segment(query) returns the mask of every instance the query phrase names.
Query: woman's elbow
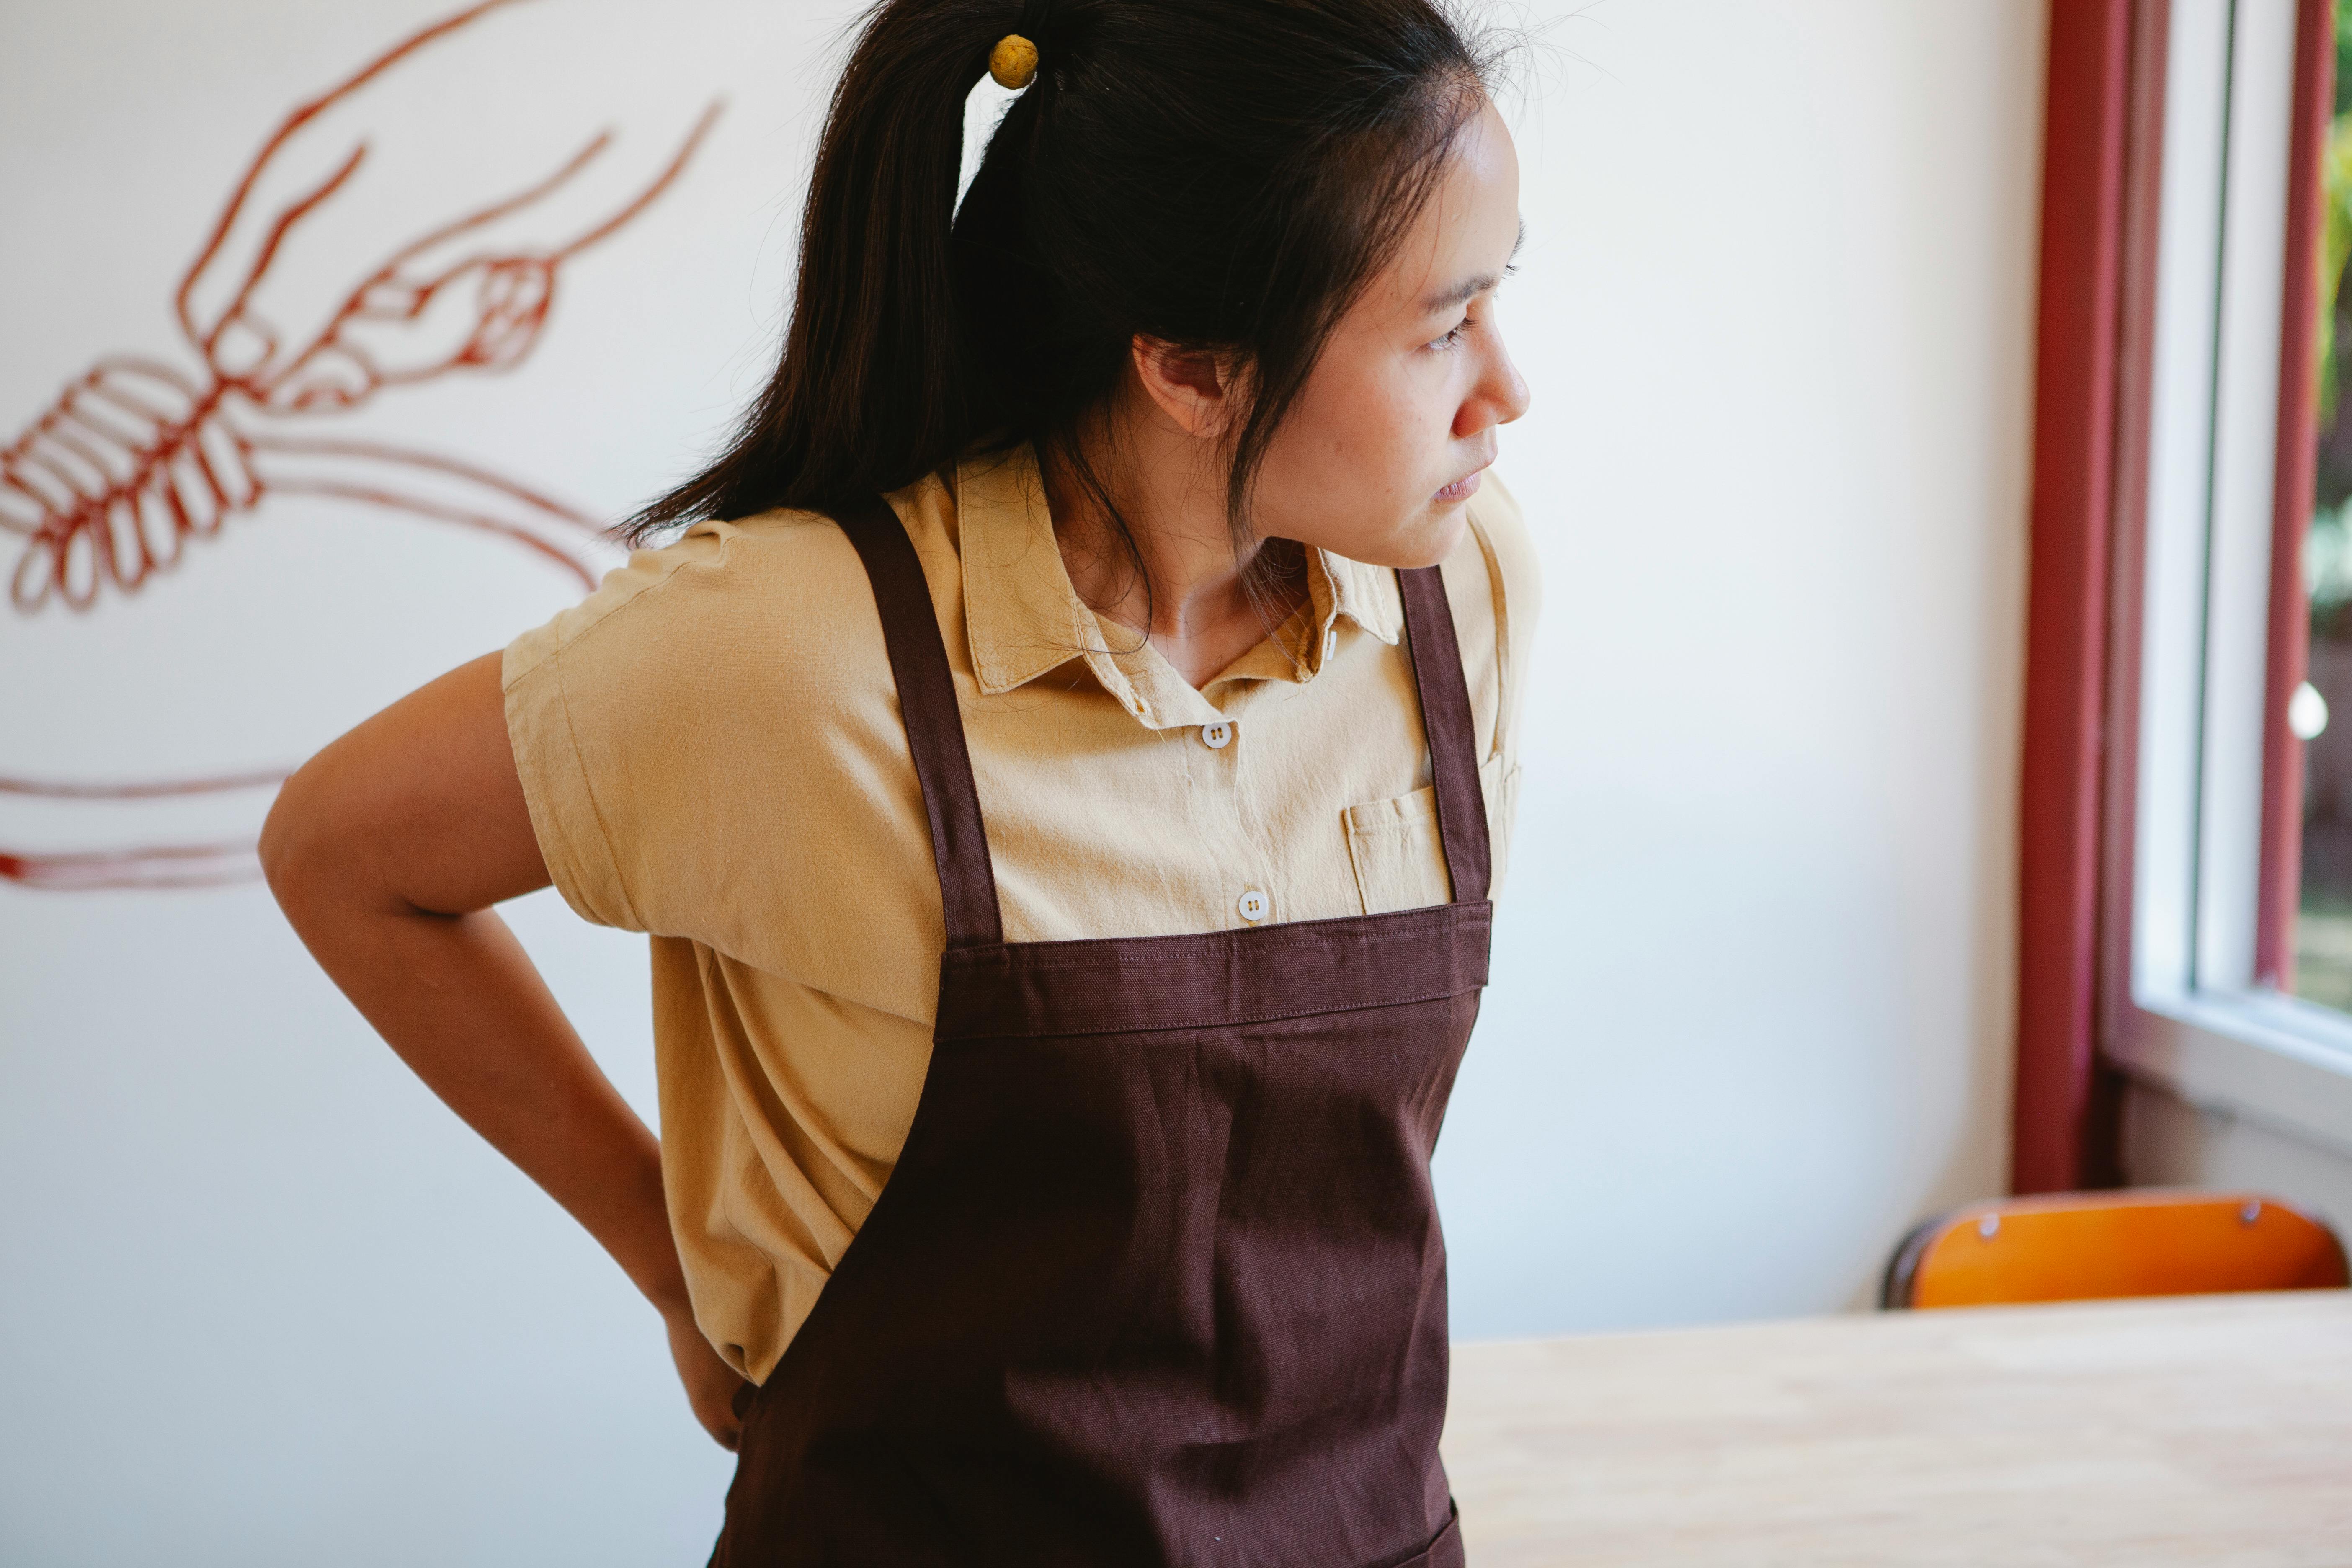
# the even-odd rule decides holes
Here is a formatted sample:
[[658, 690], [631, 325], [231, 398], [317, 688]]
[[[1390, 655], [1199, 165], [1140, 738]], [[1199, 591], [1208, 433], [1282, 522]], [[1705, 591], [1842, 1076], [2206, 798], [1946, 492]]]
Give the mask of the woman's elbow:
[[333, 836], [312, 766], [306, 764], [284, 783], [262, 826], [257, 847], [260, 868], [267, 885], [289, 918], [299, 920], [298, 911], [315, 899], [332, 858], [325, 849]]

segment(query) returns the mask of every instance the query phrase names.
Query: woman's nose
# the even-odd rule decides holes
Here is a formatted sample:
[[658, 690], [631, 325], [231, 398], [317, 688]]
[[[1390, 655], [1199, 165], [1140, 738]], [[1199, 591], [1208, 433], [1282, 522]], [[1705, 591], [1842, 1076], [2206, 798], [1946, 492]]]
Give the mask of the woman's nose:
[[1511, 423], [1525, 415], [1531, 400], [1531, 392], [1503, 345], [1497, 341], [1471, 396], [1465, 400], [1456, 424], [1456, 436], [1473, 436], [1493, 426]]

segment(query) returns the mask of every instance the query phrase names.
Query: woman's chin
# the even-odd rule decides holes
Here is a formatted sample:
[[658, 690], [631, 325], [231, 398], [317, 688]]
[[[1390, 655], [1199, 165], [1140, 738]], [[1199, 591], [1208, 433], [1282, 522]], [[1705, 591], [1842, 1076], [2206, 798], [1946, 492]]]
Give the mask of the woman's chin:
[[1369, 553], [1344, 552], [1365, 564], [1403, 570], [1435, 566], [1450, 556], [1460, 543], [1467, 524], [1467, 500], [1446, 504], [1431, 503], [1415, 518], [1383, 540]]

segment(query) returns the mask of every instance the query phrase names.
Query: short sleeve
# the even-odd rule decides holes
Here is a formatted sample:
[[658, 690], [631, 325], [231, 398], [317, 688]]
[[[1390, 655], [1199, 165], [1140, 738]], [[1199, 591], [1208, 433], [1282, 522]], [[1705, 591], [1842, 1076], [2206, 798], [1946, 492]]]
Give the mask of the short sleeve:
[[692, 616], [691, 595], [666, 593], [676, 577], [722, 567], [731, 530], [707, 524], [662, 549], [637, 551], [585, 600], [514, 639], [502, 653], [502, 685], [509, 737], [534, 831], [552, 882], [576, 913], [594, 923], [641, 932], [652, 929], [625, 871], [615, 845], [638, 841], [667, 815], [676, 781], [644, 755], [640, 717], [659, 697], [667, 654], [683, 629], [675, 623]]
[[501, 662], [509, 733], [531, 820], [553, 883], [576, 913], [595, 923], [698, 942], [762, 969], [889, 1008], [927, 1007], [931, 996], [906, 984], [906, 961], [940, 917], [928, 833], [874, 601], [856, 552], [838, 527], [814, 513], [778, 511], [734, 521], [700, 523], [666, 548], [637, 552], [584, 602], [513, 641]]

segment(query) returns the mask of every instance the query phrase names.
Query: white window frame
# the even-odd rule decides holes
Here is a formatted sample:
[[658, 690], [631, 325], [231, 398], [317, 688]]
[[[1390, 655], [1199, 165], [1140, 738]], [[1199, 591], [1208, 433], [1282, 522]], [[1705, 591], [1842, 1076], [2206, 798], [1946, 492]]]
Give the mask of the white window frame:
[[2128, 637], [2124, 701], [2122, 797], [2130, 804], [2126, 843], [2111, 846], [2110, 896], [2121, 889], [2126, 919], [2111, 922], [2101, 1045], [2111, 1062], [2181, 1097], [2352, 1154], [2352, 1016], [2254, 984], [2273, 509], [2279, 482], [2309, 486], [2311, 476], [2274, 472], [2296, 26], [2296, 0], [2172, 0], [2168, 20], [2148, 393], [2145, 524], [2136, 568], [2137, 615], [2118, 617]]

